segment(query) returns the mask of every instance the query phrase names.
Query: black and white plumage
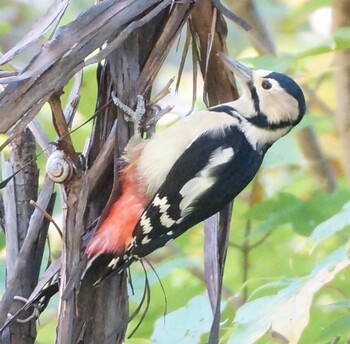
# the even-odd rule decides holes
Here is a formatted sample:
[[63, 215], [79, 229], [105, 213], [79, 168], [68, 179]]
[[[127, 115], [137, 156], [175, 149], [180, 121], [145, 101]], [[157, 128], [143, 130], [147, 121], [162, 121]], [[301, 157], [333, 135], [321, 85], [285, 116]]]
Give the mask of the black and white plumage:
[[[255, 176], [269, 147], [277, 140], [289, 132], [302, 118], [305, 112], [305, 100], [301, 88], [288, 76], [274, 72], [250, 69], [220, 53], [219, 57], [225, 66], [239, 78], [242, 84], [242, 94], [240, 99], [197, 112], [184, 118], [139, 146], [129, 147], [130, 164], [135, 166], [138, 188], [142, 194], [134, 196], [147, 200], [123, 252], [117, 252], [109, 265], [106, 276], [114, 269], [121, 270], [132, 261], [147, 255], [183, 233], [188, 229], [219, 211], [239, 194]], [[97, 253], [112, 253], [101, 250]]]
[[261, 164], [263, 157], [263, 151], [255, 151], [247, 141], [243, 133], [234, 126], [212, 130], [202, 134], [194, 140], [176, 162], [167, 175], [166, 179], [141, 217], [140, 222], [136, 228], [134, 234], [136, 238], [132, 254], [140, 257], [150, 253], [157, 248], [162, 246], [169, 240], [181, 235], [184, 231], [219, 211], [237, 195], [253, 178]]

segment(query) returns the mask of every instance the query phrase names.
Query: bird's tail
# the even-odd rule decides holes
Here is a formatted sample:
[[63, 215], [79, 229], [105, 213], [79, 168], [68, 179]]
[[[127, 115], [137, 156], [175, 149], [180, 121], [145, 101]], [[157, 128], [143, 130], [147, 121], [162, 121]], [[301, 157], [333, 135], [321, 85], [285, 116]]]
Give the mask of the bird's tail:
[[89, 258], [100, 253], [118, 255], [123, 253], [127, 248], [131, 241], [134, 229], [137, 224], [145, 206], [146, 200], [144, 195], [141, 191], [138, 181], [139, 180], [136, 169], [133, 165], [129, 165], [123, 170], [122, 187], [122, 193], [119, 199], [113, 204], [107, 217], [98, 229], [93, 237], [87, 245], [86, 249], [86, 253]]

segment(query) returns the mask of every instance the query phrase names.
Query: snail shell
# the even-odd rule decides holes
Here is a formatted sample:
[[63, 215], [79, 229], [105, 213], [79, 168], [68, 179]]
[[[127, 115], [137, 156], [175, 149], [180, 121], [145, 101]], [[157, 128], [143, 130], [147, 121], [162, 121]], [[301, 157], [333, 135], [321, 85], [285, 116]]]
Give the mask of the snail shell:
[[57, 150], [52, 153], [48, 159], [46, 166], [46, 172], [52, 181], [59, 183], [64, 183], [68, 181], [72, 177], [74, 169], [74, 164], [64, 152], [59, 150]]

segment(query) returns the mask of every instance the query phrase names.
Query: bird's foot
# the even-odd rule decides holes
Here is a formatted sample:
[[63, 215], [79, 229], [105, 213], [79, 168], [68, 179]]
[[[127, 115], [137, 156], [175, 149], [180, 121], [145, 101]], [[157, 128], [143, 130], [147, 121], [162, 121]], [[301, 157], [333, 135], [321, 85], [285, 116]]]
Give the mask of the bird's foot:
[[140, 124], [143, 117], [146, 111], [145, 108], [145, 103], [144, 99], [142, 95], [137, 95], [137, 100], [136, 109], [134, 110], [132, 109], [121, 101], [116, 95], [114, 91], [113, 90], [111, 94], [113, 102], [116, 106], [124, 112], [124, 117], [126, 121], [131, 122], [132, 122], [134, 126], [135, 134], [140, 134]]

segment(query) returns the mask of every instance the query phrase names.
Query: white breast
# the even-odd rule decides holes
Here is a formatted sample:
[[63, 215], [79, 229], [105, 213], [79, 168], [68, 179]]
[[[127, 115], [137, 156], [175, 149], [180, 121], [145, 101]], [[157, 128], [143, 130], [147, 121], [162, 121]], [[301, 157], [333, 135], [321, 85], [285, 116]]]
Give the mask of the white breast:
[[154, 195], [165, 179], [168, 173], [175, 162], [193, 140], [197, 136], [214, 127], [222, 127], [237, 123], [237, 119], [224, 113], [202, 110], [180, 120], [168, 128], [156, 134], [145, 146], [139, 159], [138, 168], [142, 181], [146, 181], [147, 187], [146, 192], [150, 198]]

